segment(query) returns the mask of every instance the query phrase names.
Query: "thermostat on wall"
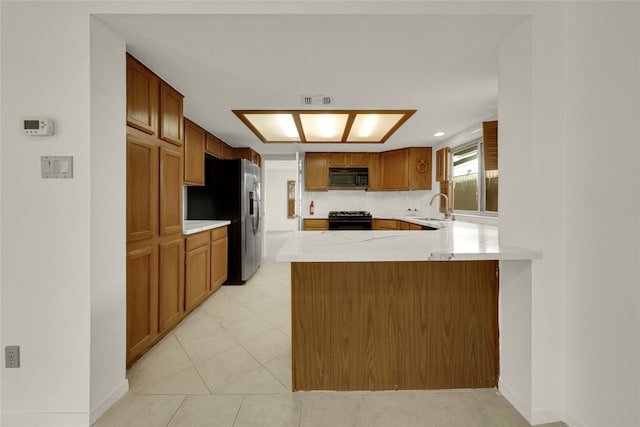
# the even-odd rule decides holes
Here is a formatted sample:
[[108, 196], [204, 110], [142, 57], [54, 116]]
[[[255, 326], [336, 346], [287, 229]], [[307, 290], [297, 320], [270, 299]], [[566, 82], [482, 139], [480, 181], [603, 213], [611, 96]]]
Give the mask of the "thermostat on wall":
[[55, 125], [53, 120], [44, 118], [36, 118], [32, 119], [24, 119], [22, 122], [22, 134], [30, 136], [49, 136], [54, 134]]

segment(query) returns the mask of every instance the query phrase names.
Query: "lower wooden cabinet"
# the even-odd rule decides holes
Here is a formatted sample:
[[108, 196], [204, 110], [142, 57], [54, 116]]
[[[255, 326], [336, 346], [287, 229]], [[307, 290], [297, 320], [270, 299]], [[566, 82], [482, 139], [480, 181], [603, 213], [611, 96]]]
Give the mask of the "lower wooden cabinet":
[[227, 226], [211, 230], [211, 292], [216, 291], [227, 280], [228, 270], [228, 247]]
[[163, 243], [159, 244], [159, 278], [158, 282], [159, 294], [159, 313], [158, 311], [159, 320], [158, 324], [160, 333], [171, 328], [180, 321], [184, 314], [185, 309], [184, 302], [184, 265], [185, 267], [184, 239], [180, 234], [176, 239]]
[[399, 226], [400, 221], [391, 219], [380, 219], [374, 218], [372, 222], [372, 230], [396, 230], [400, 229]]
[[132, 248], [128, 248], [126, 260], [127, 292], [127, 313], [126, 326], [127, 330], [126, 357], [128, 363], [145, 350], [150, 345], [157, 334], [158, 324], [158, 290], [157, 286], [158, 262], [157, 245], [137, 245]]
[[188, 236], [186, 239], [185, 274], [185, 307], [186, 313], [190, 311], [206, 299], [210, 292], [210, 242], [209, 231]]
[[329, 229], [328, 219], [303, 219], [303, 227], [305, 231], [321, 231]]

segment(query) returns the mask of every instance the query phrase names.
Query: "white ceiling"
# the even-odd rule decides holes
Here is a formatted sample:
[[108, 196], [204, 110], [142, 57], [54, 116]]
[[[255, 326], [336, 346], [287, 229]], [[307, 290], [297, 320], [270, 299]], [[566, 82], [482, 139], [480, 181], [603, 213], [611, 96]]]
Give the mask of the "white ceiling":
[[[233, 146], [250, 146], [263, 155], [284, 155], [298, 151], [379, 151], [408, 146], [434, 145], [455, 134], [497, 114], [498, 90], [498, 45], [504, 34], [520, 21], [519, 16], [371, 15], [102, 15], [101, 19], [127, 41], [127, 50], [185, 95], [185, 115]], [[416, 113], [384, 144], [337, 145], [333, 144], [264, 144], [232, 113], [231, 109], [307, 109], [301, 102], [301, 95], [330, 95], [336, 102], [326, 109], [417, 109]], [[436, 131], [446, 132], [444, 137], [433, 137]]]

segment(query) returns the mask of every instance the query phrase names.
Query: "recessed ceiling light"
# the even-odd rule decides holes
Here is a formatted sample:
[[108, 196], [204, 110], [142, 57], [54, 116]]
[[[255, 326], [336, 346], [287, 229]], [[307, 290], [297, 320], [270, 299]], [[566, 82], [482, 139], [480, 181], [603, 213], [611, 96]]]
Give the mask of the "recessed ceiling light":
[[289, 143], [294, 142], [315, 143], [383, 143], [417, 110], [232, 110], [256, 135], [263, 143]]
[[446, 134], [443, 132], [435, 132], [433, 136], [438, 137], [443, 136]]

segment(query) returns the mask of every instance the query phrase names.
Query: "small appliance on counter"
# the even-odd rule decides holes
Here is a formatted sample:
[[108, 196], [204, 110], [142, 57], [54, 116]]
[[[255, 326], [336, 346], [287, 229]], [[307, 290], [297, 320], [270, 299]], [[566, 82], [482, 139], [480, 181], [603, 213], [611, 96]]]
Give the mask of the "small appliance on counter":
[[372, 230], [372, 216], [370, 212], [364, 211], [330, 211], [328, 215], [329, 230]]
[[262, 242], [260, 167], [245, 159], [223, 160], [207, 158], [205, 162], [205, 186], [200, 187], [194, 186], [187, 187], [186, 201], [187, 205], [186, 216], [188, 220], [204, 219], [227, 220], [231, 222], [228, 228], [229, 249], [228, 256], [228, 278], [224, 285], [242, 284], [252, 276], [260, 266]]

